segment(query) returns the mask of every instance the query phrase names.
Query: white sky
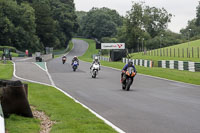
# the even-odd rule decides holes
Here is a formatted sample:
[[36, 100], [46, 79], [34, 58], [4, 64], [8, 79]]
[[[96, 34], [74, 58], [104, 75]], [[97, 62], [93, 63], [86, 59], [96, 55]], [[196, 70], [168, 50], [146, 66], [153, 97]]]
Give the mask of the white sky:
[[[198, 0], [143, 0], [141, 1], [145, 1], [145, 5], [147, 5], [151, 7], [154, 6], [158, 8], [162, 8], [163, 7], [170, 13], [174, 15], [171, 20], [171, 23], [169, 23], [168, 28], [173, 31], [178, 33], [179, 32], [181, 28], [185, 28], [187, 24], [188, 20], [190, 20], [196, 17], [196, 8], [198, 5]], [[100, 7], [98, 8], [104, 7], [108, 7], [108, 8], [117, 10], [119, 14], [125, 16], [126, 12], [130, 10], [132, 5], [132, 0], [74, 0], [76, 10], [81, 11], [88, 11], [94, 7]], [[135, 1], [133, 2], [138, 2], [142, 0], [134, 0]]]

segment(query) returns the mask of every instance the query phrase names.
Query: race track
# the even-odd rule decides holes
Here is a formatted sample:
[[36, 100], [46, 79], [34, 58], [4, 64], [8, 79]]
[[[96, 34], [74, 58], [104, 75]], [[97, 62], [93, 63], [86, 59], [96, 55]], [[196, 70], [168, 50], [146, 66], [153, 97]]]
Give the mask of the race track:
[[73, 50], [67, 55], [67, 62], [63, 65], [60, 58], [53, 59], [47, 63], [48, 70], [56, 86], [62, 89], [81, 102], [123, 130], [128, 133], [200, 133], [200, 86], [198, 86], [182, 83], [165, 80], [143, 75], [138, 74], [132, 86], [130, 91], [122, 91], [120, 81], [120, 71], [105, 67], [103, 67], [96, 79], [92, 79], [89, 71], [90, 63], [80, 61], [80, 65], [77, 71], [73, 73], [71, 66], [71, 60], [74, 55], [80, 56], [87, 50], [88, 46], [86, 42], [79, 40], [73, 40], [74, 46]]

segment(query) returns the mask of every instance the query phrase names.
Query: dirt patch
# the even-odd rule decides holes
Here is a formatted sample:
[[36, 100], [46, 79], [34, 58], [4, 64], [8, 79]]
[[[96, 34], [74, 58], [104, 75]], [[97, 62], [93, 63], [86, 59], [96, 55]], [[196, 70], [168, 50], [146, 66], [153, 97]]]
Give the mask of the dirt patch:
[[44, 112], [36, 110], [36, 108], [32, 106], [31, 105], [32, 112], [34, 117], [40, 120], [41, 121], [40, 126], [40, 133], [49, 133], [51, 129], [51, 128], [56, 122], [50, 120], [50, 119]]

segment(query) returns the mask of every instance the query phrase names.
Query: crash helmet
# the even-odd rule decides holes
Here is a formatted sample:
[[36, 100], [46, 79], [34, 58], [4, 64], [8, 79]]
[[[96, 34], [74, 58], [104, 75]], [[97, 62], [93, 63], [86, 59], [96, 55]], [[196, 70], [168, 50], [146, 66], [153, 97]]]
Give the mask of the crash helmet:
[[96, 55], [94, 59], [97, 63], [98, 60], [98, 57]]
[[77, 59], [77, 56], [74, 56], [74, 59]]
[[131, 59], [129, 62], [128, 60], [128, 65], [129, 67], [133, 66], [133, 61]]

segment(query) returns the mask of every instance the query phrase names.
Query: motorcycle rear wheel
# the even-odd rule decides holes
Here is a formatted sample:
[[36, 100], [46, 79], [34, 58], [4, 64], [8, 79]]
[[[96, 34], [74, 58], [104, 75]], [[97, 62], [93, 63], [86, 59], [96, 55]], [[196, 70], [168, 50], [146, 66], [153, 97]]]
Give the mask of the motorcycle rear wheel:
[[122, 85], [122, 90], [125, 90], [126, 88], [126, 87], [123, 83]]
[[92, 78], [96, 78], [96, 71], [93, 71], [93, 73]]

